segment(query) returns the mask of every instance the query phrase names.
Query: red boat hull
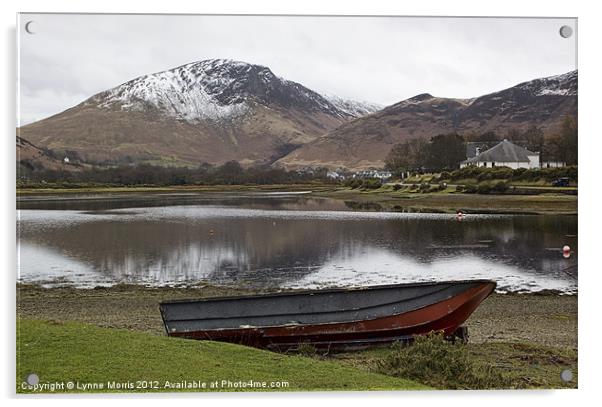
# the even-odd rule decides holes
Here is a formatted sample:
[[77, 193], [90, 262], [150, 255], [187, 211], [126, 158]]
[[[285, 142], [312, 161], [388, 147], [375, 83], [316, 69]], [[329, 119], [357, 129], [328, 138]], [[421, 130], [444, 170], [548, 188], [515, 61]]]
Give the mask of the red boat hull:
[[495, 288], [495, 283], [490, 281], [482, 281], [456, 295], [411, 311], [373, 319], [331, 323], [253, 327], [244, 327], [225, 329], [215, 329], [181, 332], [167, 332], [171, 336], [204, 340], [222, 341], [242, 344], [255, 347], [281, 350], [298, 347], [302, 343], [307, 343], [319, 347], [338, 348], [361, 347], [411, 339], [415, 335], [426, 334], [433, 331], [441, 331], [451, 336], [468, 318], [485, 298], [490, 295]]

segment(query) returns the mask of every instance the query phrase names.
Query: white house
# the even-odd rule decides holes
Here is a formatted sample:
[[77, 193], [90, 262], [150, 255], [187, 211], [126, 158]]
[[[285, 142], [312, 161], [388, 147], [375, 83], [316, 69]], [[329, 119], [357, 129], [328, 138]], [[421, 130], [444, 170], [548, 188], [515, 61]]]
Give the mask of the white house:
[[505, 166], [513, 169], [524, 168], [540, 168], [540, 156], [539, 152], [532, 152], [505, 139], [493, 147], [485, 151], [481, 152], [475, 156], [464, 161], [460, 165], [460, 169], [467, 166], [490, 167], [498, 167]]
[[392, 173], [388, 171], [368, 170], [364, 170], [366, 171], [359, 171], [353, 174], [352, 178], [376, 178], [382, 180], [386, 180], [392, 177]]
[[329, 170], [326, 175], [327, 177], [327, 178], [335, 180], [344, 180], [345, 178], [345, 176], [337, 171]]

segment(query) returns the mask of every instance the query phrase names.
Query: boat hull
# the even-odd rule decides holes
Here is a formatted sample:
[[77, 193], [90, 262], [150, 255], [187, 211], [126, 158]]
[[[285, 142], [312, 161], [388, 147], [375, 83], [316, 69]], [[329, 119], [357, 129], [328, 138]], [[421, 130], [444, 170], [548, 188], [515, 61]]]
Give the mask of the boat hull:
[[299, 293], [202, 300], [161, 302], [161, 311], [168, 336], [237, 343], [255, 347], [283, 350], [297, 347], [304, 342], [319, 348], [358, 348], [404, 340], [434, 331], [441, 331], [451, 336], [495, 288], [495, 283], [488, 280], [378, 286], [361, 289], [311, 291]]

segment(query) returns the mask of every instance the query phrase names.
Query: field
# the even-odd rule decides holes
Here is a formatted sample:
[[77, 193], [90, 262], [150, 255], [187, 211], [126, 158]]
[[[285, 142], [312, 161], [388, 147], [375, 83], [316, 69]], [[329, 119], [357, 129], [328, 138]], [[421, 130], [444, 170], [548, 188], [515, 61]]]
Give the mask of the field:
[[[85, 290], [69, 288], [45, 288], [20, 284], [17, 288], [18, 298], [18, 348], [20, 360], [17, 379], [17, 388], [28, 373], [37, 372], [43, 381], [72, 379], [81, 381], [136, 380], [142, 372], [147, 379], [172, 381], [197, 378], [202, 381], [229, 380], [289, 380], [288, 388], [272, 388], [268, 390], [307, 390], [412, 389], [417, 387], [416, 382], [435, 388], [560, 388], [577, 386], [577, 296], [494, 294], [483, 303], [468, 321], [470, 341], [467, 345], [433, 344], [427, 360], [448, 360], [447, 366], [466, 373], [434, 380], [435, 374], [420, 370], [400, 371], [392, 362], [401, 355], [414, 361], [418, 347], [402, 350], [392, 347], [324, 355], [305, 348], [301, 355], [283, 355], [227, 344], [179, 340], [165, 337], [158, 306], [160, 300], [240, 294], [246, 291], [231, 287], [200, 286], [193, 288], [147, 288], [136, 286], [121, 286]], [[566, 369], [572, 370], [575, 379], [566, 383], [560, 380], [560, 372]], [[238, 390], [217, 388], [214, 390]]]
[[428, 388], [415, 382], [365, 371], [331, 361], [325, 361], [294, 355], [285, 355], [231, 344], [177, 339], [121, 329], [102, 328], [81, 323], [31, 320], [25, 319], [18, 321], [17, 338], [17, 392], [36, 392], [22, 382], [31, 373], [38, 374], [41, 383], [56, 383], [56, 392], [72, 392], [219, 391], [289, 391], [312, 390], [389, 390], [394, 389], [415, 390]]

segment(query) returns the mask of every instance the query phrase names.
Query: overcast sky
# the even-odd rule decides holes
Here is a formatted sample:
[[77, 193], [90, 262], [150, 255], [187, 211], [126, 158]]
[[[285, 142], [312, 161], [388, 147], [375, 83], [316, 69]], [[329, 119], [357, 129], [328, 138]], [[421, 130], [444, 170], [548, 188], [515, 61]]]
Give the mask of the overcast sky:
[[[22, 14], [19, 21], [20, 81], [20, 117], [22, 125], [58, 113], [97, 93], [142, 75], [172, 68], [190, 62], [214, 58], [229, 58], [267, 66], [277, 75], [300, 83], [316, 91], [388, 105], [421, 93], [430, 93], [436, 96], [469, 98], [500, 90], [530, 79], [564, 73], [576, 68], [576, 35], [566, 40], [559, 35], [559, 27], [567, 24], [577, 31], [574, 19], [529, 19], [349, 17], [253, 17], [219, 16], [48, 15]], [[35, 34], [25, 33], [24, 25], [33, 20], [29, 27]]]

